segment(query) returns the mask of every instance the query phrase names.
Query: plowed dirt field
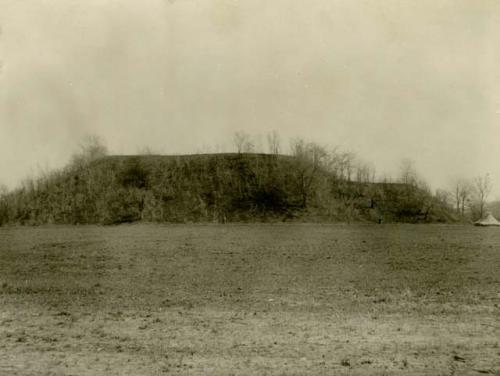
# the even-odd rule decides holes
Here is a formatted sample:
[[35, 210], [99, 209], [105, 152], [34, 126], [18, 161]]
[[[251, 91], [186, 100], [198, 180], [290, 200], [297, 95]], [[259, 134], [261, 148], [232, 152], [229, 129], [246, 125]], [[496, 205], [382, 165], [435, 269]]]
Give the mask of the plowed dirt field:
[[461, 375], [500, 374], [500, 229], [444, 225], [333, 225], [303, 224], [219, 225], [157, 225], [136, 224], [108, 227], [90, 226], [0, 227], [0, 375], [337, 375]]

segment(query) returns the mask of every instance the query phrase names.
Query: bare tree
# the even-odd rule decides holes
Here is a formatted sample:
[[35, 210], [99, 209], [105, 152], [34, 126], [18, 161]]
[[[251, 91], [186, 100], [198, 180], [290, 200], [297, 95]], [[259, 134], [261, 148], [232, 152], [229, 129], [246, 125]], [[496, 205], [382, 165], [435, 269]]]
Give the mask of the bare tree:
[[80, 167], [84, 166], [93, 161], [101, 158], [107, 155], [108, 151], [107, 147], [99, 136], [95, 135], [86, 135], [80, 145], [80, 152], [74, 155], [73, 156], [71, 165], [75, 167]]
[[280, 138], [278, 133], [274, 130], [273, 131], [268, 133], [267, 135], [268, 149], [269, 153], [272, 154], [276, 155], [280, 153], [281, 149], [280, 148]]
[[412, 186], [416, 186], [418, 182], [418, 176], [416, 170], [414, 161], [410, 159], [406, 158], [401, 161], [400, 170], [400, 175], [399, 179], [401, 183]]
[[334, 156], [336, 160], [337, 170], [337, 176], [340, 180], [351, 181], [353, 173], [355, 168], [354, 163], [355, 165], [356, 155], [352, 152], [347, 152], [341, 152]]
[[474, 179], [474, 212], [476, 218], [479, 219], [483, 218], [486, 213], [486, 205], [488, 197], [491, 192], [491, 180], [489, 174], [483, 176], [479, 176]]
[[436, 201], [443, 206], [448, 207], [453, 207], [453, 204], [450, 205], [451, 198], [451, 194], [447, 190], [441, 189], [437, 189], [434, 196]]
[[296, 159], [296, 169], [295, 173], [297, 178], [298, 187], [301, 197], [301, 205], [304, 209], [307, 207], [309, 198], [318, 182], [321, 169], [326, 168], [328, 163], [328, 152], [321, 146], [314, 143], [308, 143], [301, 139], [292, 139], [290, 143], [290, 149], [291, 153]]
[[107, 155], [108, 150], [102, 138], [96, 135], [87, 135], [81, 143], [80, 146], [82, 154], [89, 160], [93, 160], [101, 158]]
[[457, 213], [463, 221], [465, 219], [465, 215], [466, 209], [471, 197], [473, 191], [473, 187], [472, 183], [468, 180], [464, 178], [457, 178], [453, 184], [453, 188], [452, 193], [455, 209]]
[[238, 131], [233, 134], [233, 141], [234, 145], [236, 148], [237, 153], [249, 153], [254, 151], [254, 144], [251, 140], [250, 135], [249, 136], [246, 132], [240, 131]]
[[356, 175], [355, 173], [356, 179], [356, 181], [362, 183], [366, 183], [373, 182], [375, 178], [375, 168], [370, 164], [359, 160], [355, 163]]
[[327, 166], [328, 170], [336, 180], [340, 179], [340, 154], [337, 147], [334, 147], [328, 154], [328, 162]]

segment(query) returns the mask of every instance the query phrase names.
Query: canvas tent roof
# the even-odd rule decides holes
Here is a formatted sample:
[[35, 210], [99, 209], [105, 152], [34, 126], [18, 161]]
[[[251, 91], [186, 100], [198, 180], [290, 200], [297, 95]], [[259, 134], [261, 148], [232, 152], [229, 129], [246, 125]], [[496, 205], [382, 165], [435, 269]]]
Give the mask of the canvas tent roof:
[[490, 212], [486, 217], [480, 220], [475, 222], [474, 225], [479, 226], [500, 226], [500, 223]]

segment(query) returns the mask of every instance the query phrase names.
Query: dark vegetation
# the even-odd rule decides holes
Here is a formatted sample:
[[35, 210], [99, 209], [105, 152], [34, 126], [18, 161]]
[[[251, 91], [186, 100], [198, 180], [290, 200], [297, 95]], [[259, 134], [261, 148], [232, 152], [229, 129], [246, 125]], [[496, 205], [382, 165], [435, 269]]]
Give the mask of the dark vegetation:
[[454, 220], [448, 205], [415, 180], [409, 180], [402, 183], [374, 183], [369, 174], [353, 173], [321, 150], [308, 144], [297, 145], [293, 156], [254, 153], [206, 154], [179, 156], [144, 155], [140, 156], [106, 156], [101, 150], [91, 150], [74, 159], [65, 169], [48, 173], [37, 179], [29, 179], [17, 190], [3, 194], [0, 203], [0, 223], [38, 224], [49, 223], [85, 224], [90, 223], [110, 224], [139, 221], [168, 222], [282, 221], [309, 221], [444, 222]]

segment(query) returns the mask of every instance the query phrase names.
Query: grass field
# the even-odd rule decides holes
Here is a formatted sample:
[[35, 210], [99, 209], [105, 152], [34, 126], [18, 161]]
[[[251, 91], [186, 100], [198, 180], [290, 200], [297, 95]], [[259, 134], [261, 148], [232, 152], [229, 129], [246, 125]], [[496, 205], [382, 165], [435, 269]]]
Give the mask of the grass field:
[[500, 229], [465, 226], [422, 225], [142, 225], [109, 226], [0, 228], [0, 375], [153, 375], [174, 374], [197, 375], [399, 375], [461, 375], [500, 374]]

